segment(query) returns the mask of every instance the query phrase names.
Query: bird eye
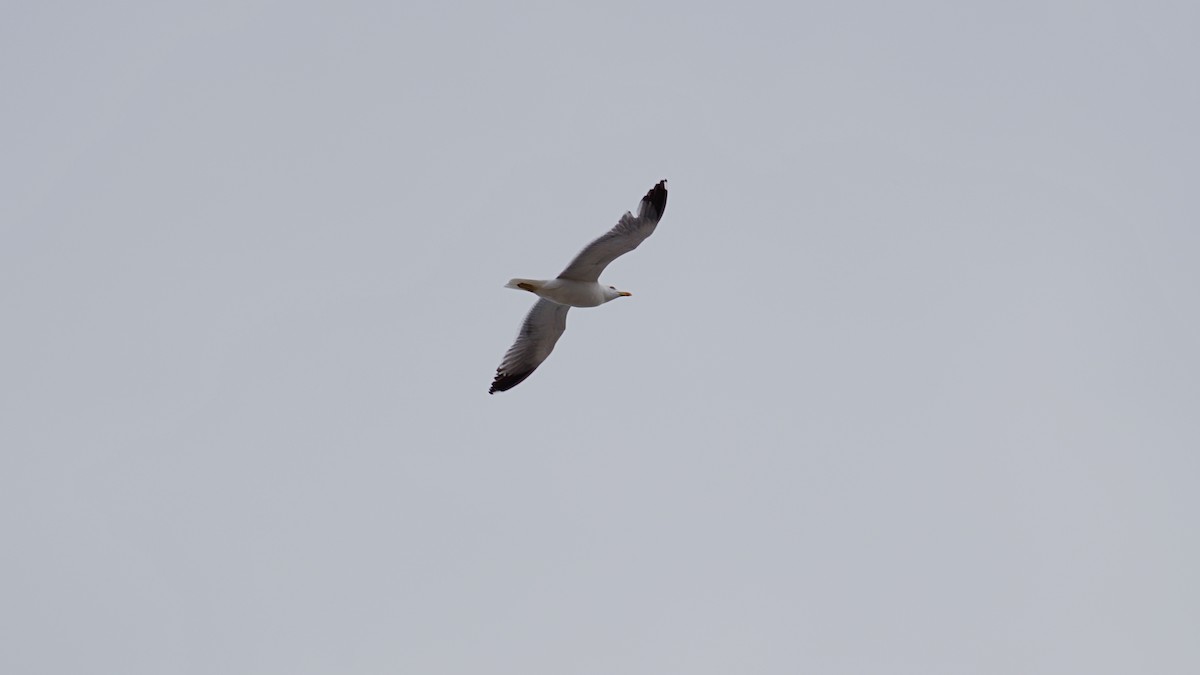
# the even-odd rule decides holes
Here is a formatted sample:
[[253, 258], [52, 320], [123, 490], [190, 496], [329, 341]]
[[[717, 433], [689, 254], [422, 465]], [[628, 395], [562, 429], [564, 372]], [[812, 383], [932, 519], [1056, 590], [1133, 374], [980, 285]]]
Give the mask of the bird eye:
[[613, 290], [615, 290], [615, 287], [613, 286], [608, 287]]

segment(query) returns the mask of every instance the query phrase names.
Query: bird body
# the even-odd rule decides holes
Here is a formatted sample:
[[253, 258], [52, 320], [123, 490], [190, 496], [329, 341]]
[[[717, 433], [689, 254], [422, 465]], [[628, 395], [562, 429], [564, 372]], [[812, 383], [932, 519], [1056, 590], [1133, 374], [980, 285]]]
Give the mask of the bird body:
[[526, 279], [512, 279], [505, 287], [532, 292], [540, 297], [555, 303], [572, 307], [595, 307], [620, 297], [628, 296], [632, 294], [596, 282], [580, 281], [568, 279], [536, 280]]
[[643, 198], [636, 216], [628, 211], [611, 230], [585, 247], [555, 279], [545, 280], [514, 278], [505, 287], [535, 293], [539, 298], [526, 316], [516, 340], [504, 356], [489, 390], [489, 394], [510, 389], [526, 379], [549, 355], [565, 330], [567, 312], [572, 307], [594, 307], [632, 294], [598, 282], [599, 275], [616, 258], [636, 248], [653, 233], [664, 213], [667, 199], [666, 180], [658, 182]]

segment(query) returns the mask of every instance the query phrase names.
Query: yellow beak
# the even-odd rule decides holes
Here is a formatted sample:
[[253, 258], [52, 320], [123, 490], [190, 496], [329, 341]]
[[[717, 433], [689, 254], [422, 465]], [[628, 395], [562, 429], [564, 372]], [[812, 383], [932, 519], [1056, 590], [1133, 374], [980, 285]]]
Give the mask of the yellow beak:
[[619, 291], [619, 296], [622, 296], [627, 297], [632, 296], [632, 293], [623, 291]]

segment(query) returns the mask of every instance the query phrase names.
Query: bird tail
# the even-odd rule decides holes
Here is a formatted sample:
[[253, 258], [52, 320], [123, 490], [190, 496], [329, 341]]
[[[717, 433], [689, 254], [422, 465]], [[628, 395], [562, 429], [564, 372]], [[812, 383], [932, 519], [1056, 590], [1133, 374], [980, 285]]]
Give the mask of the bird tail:
[[507, 288], [534, 292], [543, 285], [544, 282], [536, 280], [517, 278], [513, 278], [504, 286]]

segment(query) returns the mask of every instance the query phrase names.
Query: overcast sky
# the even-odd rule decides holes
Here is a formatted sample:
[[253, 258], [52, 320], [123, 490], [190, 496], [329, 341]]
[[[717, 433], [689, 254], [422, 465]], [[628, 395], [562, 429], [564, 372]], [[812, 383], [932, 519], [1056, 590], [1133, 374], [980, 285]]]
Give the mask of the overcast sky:
[[[1200, 319], [1198, 5], [1185, 2], [630, 3], [236, 2], [29, 2], [9, 7], [0, 26], [0, 544], [0, 672], [18, 674], [729, 674], [1193, 674], [1200, 671]], [[665, 177], [671, 201], [654, 237], [609, 268], [603, 280], [635, 295], [571, 313], [566, 334], [541, 370], [509, 393], [485, 393], [532, 297], [501, 287], [511, 277], [548, 278]]]

